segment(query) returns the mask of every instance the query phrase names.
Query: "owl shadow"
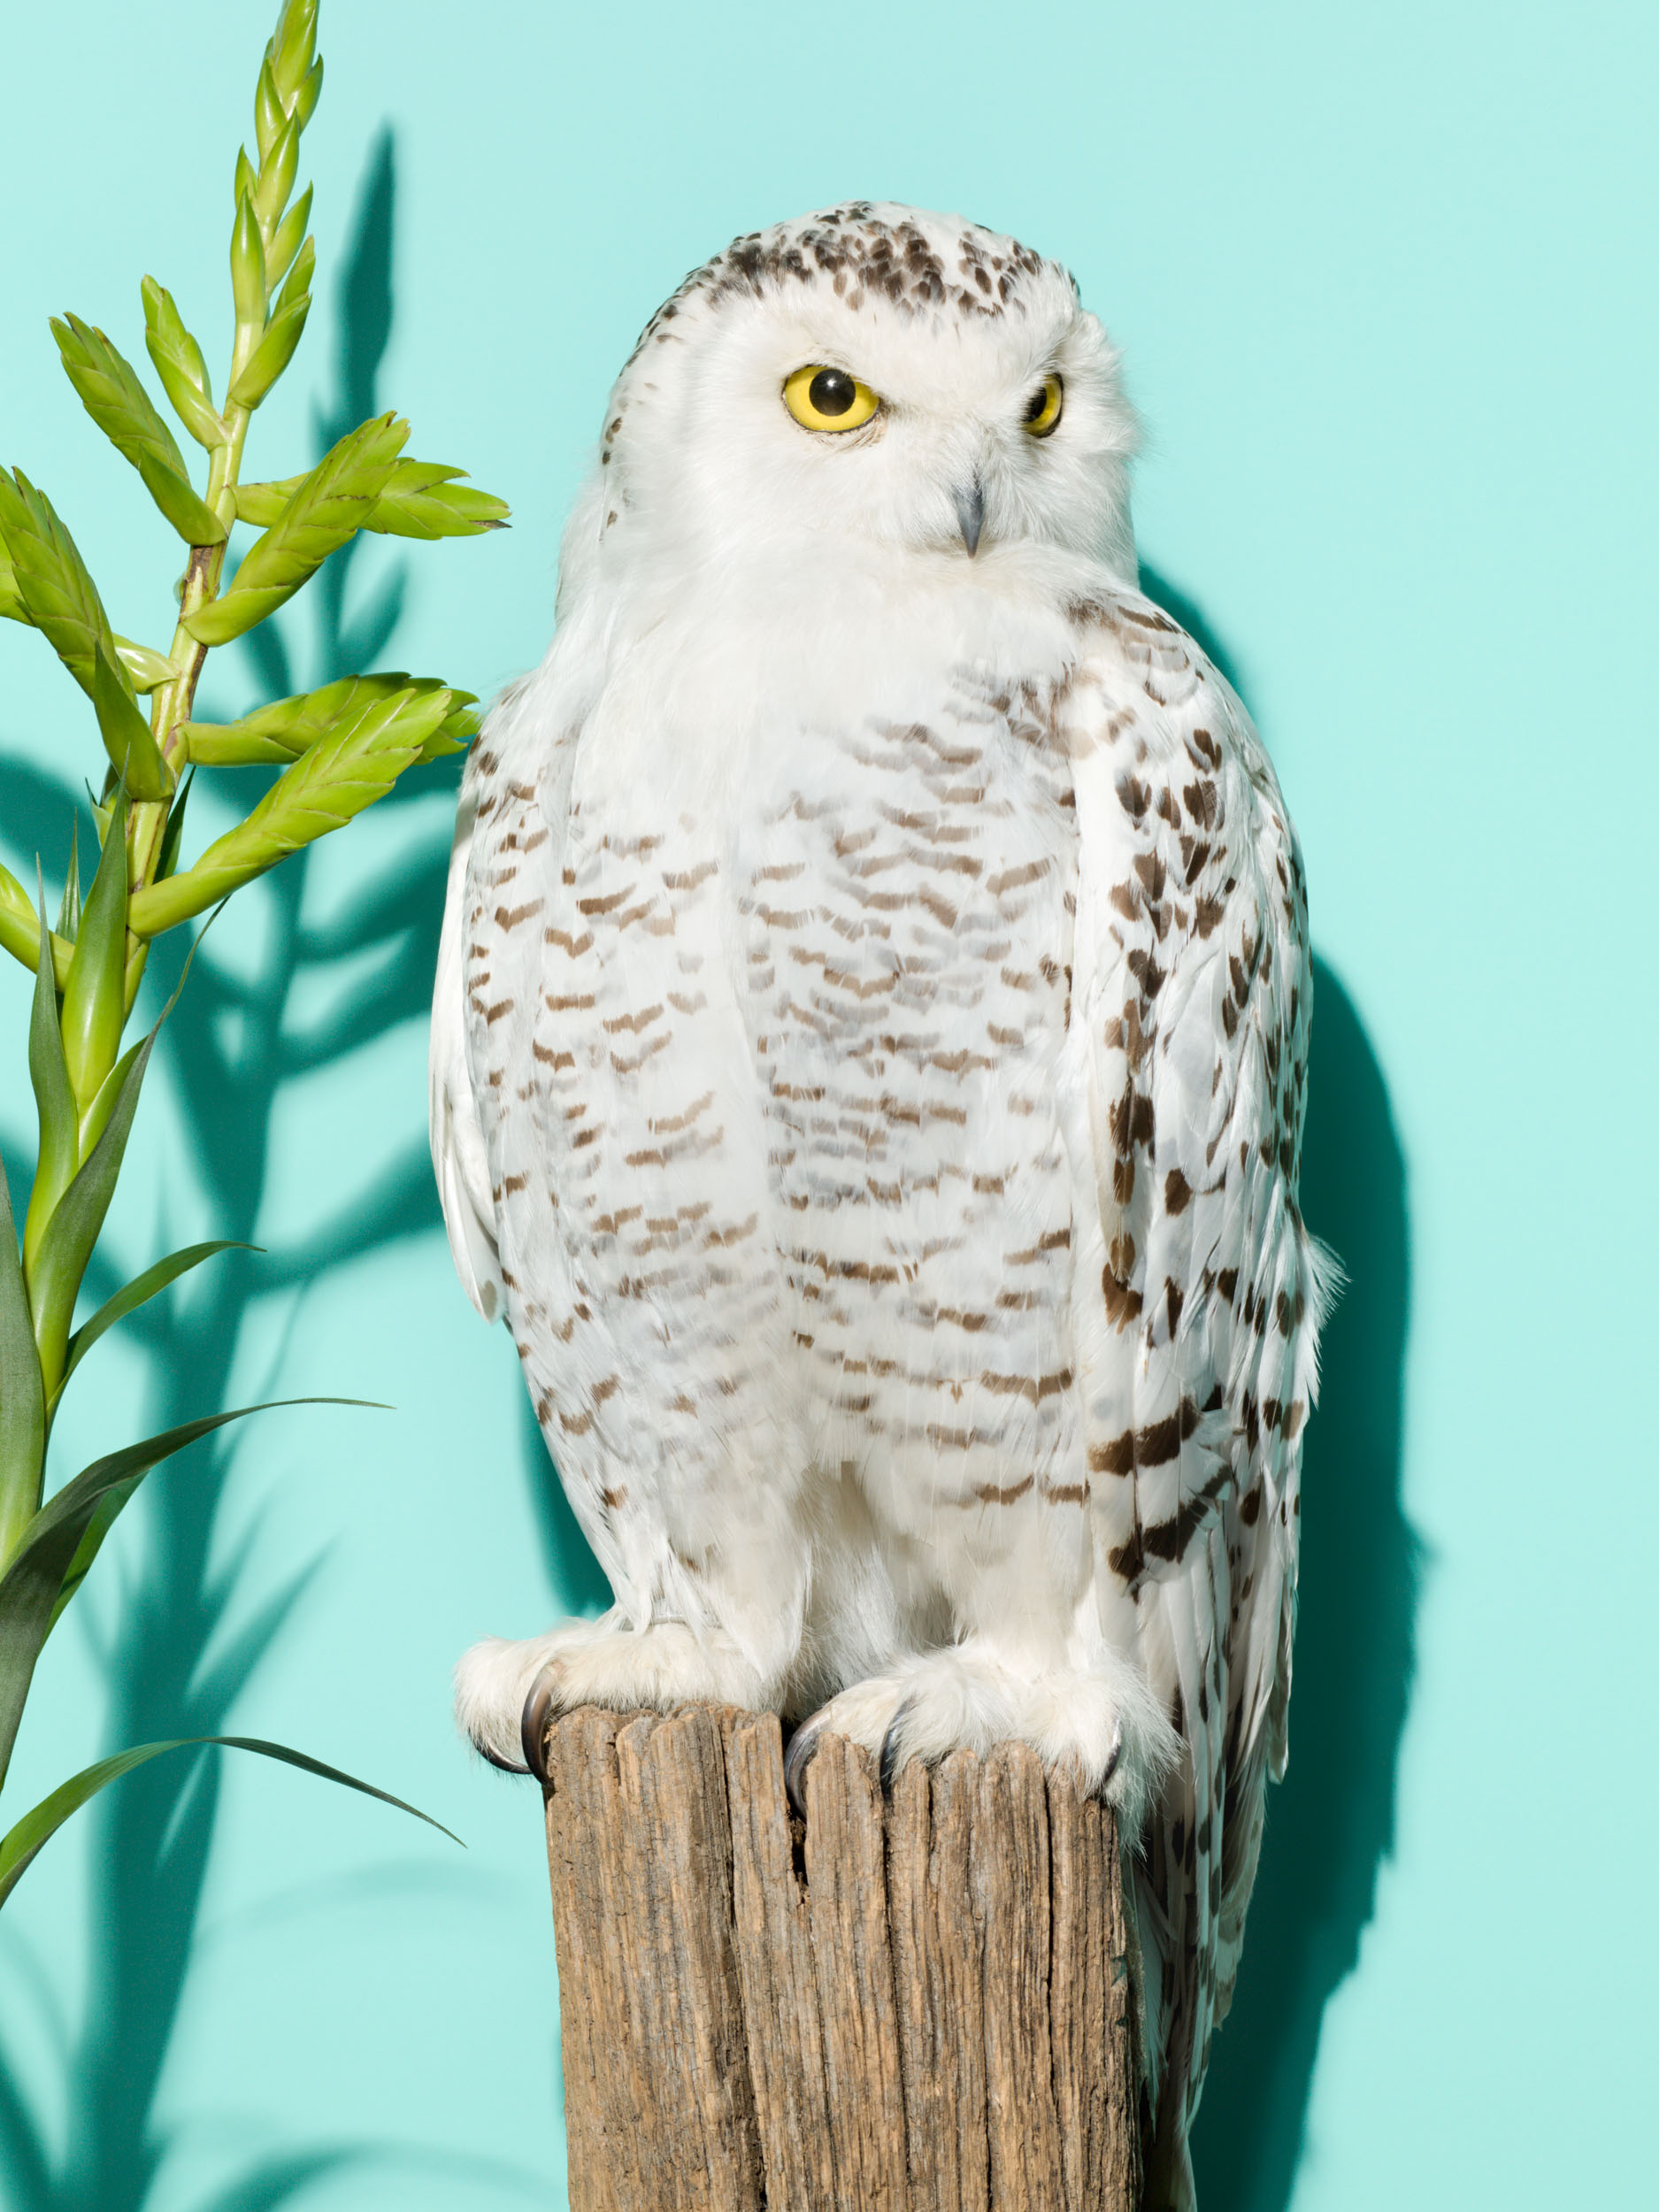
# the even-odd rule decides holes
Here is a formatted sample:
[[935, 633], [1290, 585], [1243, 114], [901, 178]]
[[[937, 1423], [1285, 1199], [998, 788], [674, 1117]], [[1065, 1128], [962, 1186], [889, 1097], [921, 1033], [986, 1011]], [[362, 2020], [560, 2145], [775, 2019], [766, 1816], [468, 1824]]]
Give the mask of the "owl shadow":
[[[1284, 2212], [1294, 2186], [1325, 2005], [1356, 1964], [1362, 1932], [1373, 1914], [1379, 1870], [1394, 1846], [1397, 1757], [1412, 1685], [1417, 1586], [1423, 1550], [1402, 1505], [1402, 1404], [1409, 1273], [1406, 1175], [1383, 1074], [1355, 1008], [1333, 971], [1317, 958], [1301, 1204], [1310, 1228], [1338, 1253], [1348, 1279], [1323, 1335], [1320, 1402], [1305, 1445], [1301, 1575], [1288, 1774], [1269, 1795], [1265, 1837], [1234, 2006], [1216, 2043], [1193, 2147], [1202, 2212]], [[1142, 570], [1142, 588], [1192, 634], [1237, 688], [1234, 671], [1194, 605], [1154, 572]]]

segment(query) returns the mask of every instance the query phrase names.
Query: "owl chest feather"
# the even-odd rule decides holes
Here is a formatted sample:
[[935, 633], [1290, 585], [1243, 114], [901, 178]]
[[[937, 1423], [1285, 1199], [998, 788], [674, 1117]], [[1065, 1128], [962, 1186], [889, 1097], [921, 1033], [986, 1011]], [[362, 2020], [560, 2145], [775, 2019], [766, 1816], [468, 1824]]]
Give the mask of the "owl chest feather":
[[865, 1471], [894, 1517], [1027, 1486], [1073, 1456], [1070, 1307], [1074, 1186], [1056, 1102], [1068, 1026], [1079, 854], [1071, 767], [1055, 734], [1050, 681], [1003, 682], [981, 662], [947, 668], [926, 688], [895, 683], [816, 717], [739, 695], [723, 713], [704, 707], [654, 775], [637, 761], [641, 676], [582, 730], [553, 810], [558, 873], [545, 899], [527, 1098], [549, 1194], [540, 1234], [556, 1244], [565, 1310], [550, 1319], [577, 1399], [639, 1357], [672, 1385], [652, 1414], [672, 1448], [720, 1451], [757, 1418], [787, 1432], [792, 1456]]

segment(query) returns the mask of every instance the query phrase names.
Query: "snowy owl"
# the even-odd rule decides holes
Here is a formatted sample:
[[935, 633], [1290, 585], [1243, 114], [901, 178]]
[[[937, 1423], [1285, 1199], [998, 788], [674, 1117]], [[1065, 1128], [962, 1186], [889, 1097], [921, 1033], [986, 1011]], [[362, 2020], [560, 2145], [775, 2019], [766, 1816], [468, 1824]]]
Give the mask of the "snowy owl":
[[432, 1022], [432, 1148], [457, 1269], [483, 1316], [505, 1315], [561, 1482], [615, 1593], [604, 1617], [469, 1652], [457, 1673], [460, 1721], [498, 1763], [519, 1763], [523, 1711], [725, 1701], [794, 1719], [791, 1780], [826, 1729], [895, 1764], [1018, 1738], [1113, 1801], [1135, 1855], [1156, 2202], [1190, 2200], [1186, 2132], [1234, 1974], [1270, 1776], [1285, 1762], [1303, 1425], [1312, 1399], [1322, 1266], [1296, 1206], [1311, 994], [1302, 866], [1271, 766], [1238, 699], [1194, 641], [1139, 591], [1126, 479], [1135, 432], [1114, 350], [1061, 265], [960, 219], [859, 202], [741, 238], [688, 279], [653, 318], [612, 391], [596, 465], [566, 526], [551, 649], [494, 707], [465, 771]]

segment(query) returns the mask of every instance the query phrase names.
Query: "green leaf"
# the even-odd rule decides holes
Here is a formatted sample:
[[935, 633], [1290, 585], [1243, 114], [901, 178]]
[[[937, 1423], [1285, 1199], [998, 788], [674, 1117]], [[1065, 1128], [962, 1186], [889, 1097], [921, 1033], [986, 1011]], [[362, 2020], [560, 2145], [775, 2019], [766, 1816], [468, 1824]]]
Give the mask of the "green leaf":
[[152, 1264], [118, 1292], [80, 1327], [68, 1340], [64, 1372], [54, 1399], [54, 1404], [81, 1360], [108, 1330], [188, 1272], [219, 1253], [231, 1249], [256, 1251], [262, 1248], [234, 1240], [222, 1240], [204, 1242], [180, 1248]]
[[477, 534], [506, 526], [510, 510], [505, 502], [472, 486], [455, 480], [463, 472], [418, 462], [398, 463], [365, 527], [378, 532], [425, 540]]
[[274, 312], [261, 340], [228, 389], [230, 403], [252, 410], [258, 406], [289, 364], [304, 328], [311, 307], [310, 296], [302, 292], [293, 302]]
[[80, 883], [78, 826], [72, 818], [72, 841], [58, 919], [56, 926], [58, 933], [73, 941], [78, 929], [81, 905]]
[[51, 318], [50, 324], [65, 372], [90, 417], [134, 468], [146, 457], [180, 478], [187, 474], [185, 463], [172, 434], [155, 408], [136, 373], [104, 332], [71, 313], [64, 319]]
[[37, 490], [20, 472], [0, 471], [0, 535], [10, 558], [14, 586], [30, 619], [42, 632], [81, 687], [92, 695], [96, 646], [101, 642], [113, 653], [112, 634], [99, 596], [73, 541], [44, 494]]
[[188, 768], [169, 812], [157, 856], [154, 880], [165, 880], [175, 872], [180, 848], [188, 800], [194, 780], [194, 770]]
[[276, 310], [290, 308], [310, 294], [316, 258], [314, 241], [307, 236], [276, 297]]
[[315, 60], [301, 84], [296, 102], [296, 111], [303, 127], [309, 124], [319, 99], [324, 79], [324, 63], [320, 55]]
[[282, 218], [274, 233], [266, 251], [267, 280], [272, 283], [280, 283], [290, 269], [307, 235], [314, 188], [308, 185], [301, 196]]
[[265, 233], [273, 230], [288, 200], [297, 173], [301, 127], [296, 119], [280, 119], [269, 146], [264, 143], [262, 132], [260, 174], [255, 195], [255, 211]]
[[264, 328], [268, 296], [262, 237], [250, 192], [239, 187], [239, 195], [230, 250], [232, 289], [238, 330]]
[[[428, 540], [469, 535], [507, 526], [510, 510], [505, 502], [458, 480], [465, 472], [442, 465], [400, 458], [395, 465], [370, 516], [359, 526], [376, 533]], [[239, 484], [234, 492], [238, 518], [263, 527], [275, 522], [303, 480], [297, 477], [280, 481]]]
[[209, 545], [223, 542], [226, 528], [189, 484], [188, 469], [171, 433], [150, 399], [136, 373], [102, 330], [88, 325], [73, 314], [50, 321], [65, 371], [89, 415], [138, 472], [164, 515], [188, 544]]
[[140, 936], [151, 937], [217, 902], [301, 847], [337, 828], [383, 795], [441, 728], [454, 696], [444, 687], [422, 692], [407, 686], [383, 697], [368, 699], [349, 722], [310, 746], [269, 790], [244, 822], [211, 844], [190, 870], [135, 893], [129, 902], [128, 925]]
[[174, 780], [160, 752], [147, 719], [136, 705], [120, 666], [101, 640], [95, 648], [93, 703], [108, 756], [130, 797], [144, 801], [161, 801], [170, 797]]
[[[405, 690], [424, 696], [446, 688], [434, 680], [415, 679], [402, 672], [345, 677], [311, 693], [276, 701], [229, 725], [187, 724], [183, 727], [191, 761], [207, 764], [243, 764], [294, 760], [319, 741], [352, 726], [369, 704]], [[451, 690], [442, 729], [457, 735], [474, 733], [465, 725], [467, 711], [475, 703], [472, 695]]]
[[70, 1321], [80, 1286], [111, 1202], [149, 1061], [159, 1028], [159, 1023], [119, 1062], [109, 1080], [114, 1086], [108, 1103], [101, 1096], [92, 1102], [108, 1114], [105, 1125], [54, 1211], [45, 1233], [29, 1286], [42, 1376], [53, 1393], [63, 1372]]
[[39, 1495], [45, 1443], [45, 1399], [6, 1179], [0, 1163], [0, 1563], [8, 1559], [33, 1516]]
[[170, 402], [192, 436], [211, 450], [227, 442], [228, 432], [213, 406], [211, 380], [200, 347], [186, 327], [170, 293], [152, 278], [145, 276], [142, 287], [146, 322], [146, 345]]
[[0, 617], [32, 626], [32, 619], [18, 590], [13, 567], [3, 538], [0, 538]]
[[0, 1841], [0, 1907], [5, 1901], [34, 1857], [65, 1822], [107, 1786], [142, 1764], [171, 1751], [196, 1745], [219, 1745], [259, 1755], [290, 1765], [404, 1811], [460, 1844], [462, 1840], [441, 1824], [402, 1799], [291, 1748], [262, 1740], [227, 1736], [209, 1736], [160, 1741], [128, 1749], [85, 1769], [35, 1806]]
[[[0, 865], [0, 946], [33, 973], [37, 964], [40, 949], [39, 918], [23, 887], [10, 871]], [[60, 991], [65, 982], [73, 948], [60, 936], [54, 935], [52, 941], [55, 976]]]
[[285, 480], [266, 482], [238, 483], [234, 488], [237, 518], [263, 529], [273, 525], [285, 511], [305, 479], [302, 473]]
[[186, 618], [185, 626], [201, 643], [222, 644], [250, 629], [298, 590], [333, 552], [354, 534], [373, 507], [409, 434], [408, 424], [390, 414], [370, 420], [346, 435], [298, 485], [279, 517], [250, 549], [227, 592]]
[[167, 657], [117, 634], [114, 638], [116, 657], [135, 694], [149, 694], [179, 677], [182, 672]]
[[157, 509], [183, 541], [193, 547], [222, 544], [227, 534], [225, 526], [185, 478], [145, 461], [139, 464], [139, 472]]
[[130, 1482], [111, 1487], [97, 1502], [65, 1574], [44, 1632], [47, 1639], [82, 1585], [108, 1534], [142, 1478], [134, 1478]]
[[3, 1782], [35, 1664], [51, 1625], [64, 1579], [103, 1501], [119, 1494], [124, 1504], [148, 1473], [191, 1443], [228, 1424], [279, 1405], [363, 1403], [356, 1401], [314, 1397], [237, 1409], [187, 1423], [111, 1454], [85, 1468], [55, 1493], [35, 1516], [0, 1578], [0, 1778]]
[[267, 46], [266, 55], [284, 109], [291, 109], [296, 103], [312, 66], [318, 16], [318, 0], [285, 0], [274, 35]]
[[126, 839], [127, 810], [124, 795], [116, 802], [92, 886], [84, 904], [63, 1003], [61, 1026], [63, 1055], [77, 1110], [84, 1112], [116, 1062], [125, 1014], [124, 981], [127, 884]]
[[256, 140], [262, 163], [268, 161], [272, 150], [287, 123], [287, 110], [277, 86], [272, 65], [271, 52], [268, 48], [257, 84], [255, 103]]
[[23, 1258], [26, 1275], [32, 1276], [40, 1245], [54, 1210], [78, 1169], [77, 1110], [66, 1066], [49, 934], [42, 928], [28, 1042], [29, 1073], [36, 1103], [39, 1140], [37, 1163], [24, 1231]]

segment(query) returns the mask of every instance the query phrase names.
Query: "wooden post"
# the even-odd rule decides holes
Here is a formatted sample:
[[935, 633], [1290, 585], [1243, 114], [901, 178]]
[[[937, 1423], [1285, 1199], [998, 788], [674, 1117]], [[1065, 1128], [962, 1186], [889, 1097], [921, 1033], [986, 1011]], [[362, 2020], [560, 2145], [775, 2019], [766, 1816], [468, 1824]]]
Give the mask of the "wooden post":
[[1139, 2171], [1128, 1955], [1112, 1814], [1045, 1775], [1023, 1745], [902, 1770], [887, 1801], [864, 1751], [827, 1737], [808, 1770], [806, 1830], [787, 1803], [777, 1717], [697, 1707], [669, 1717], [577, 1711], [550, 1727], [546, 1814], [558, 1962], [572, 2212], [1134, 2212]]

